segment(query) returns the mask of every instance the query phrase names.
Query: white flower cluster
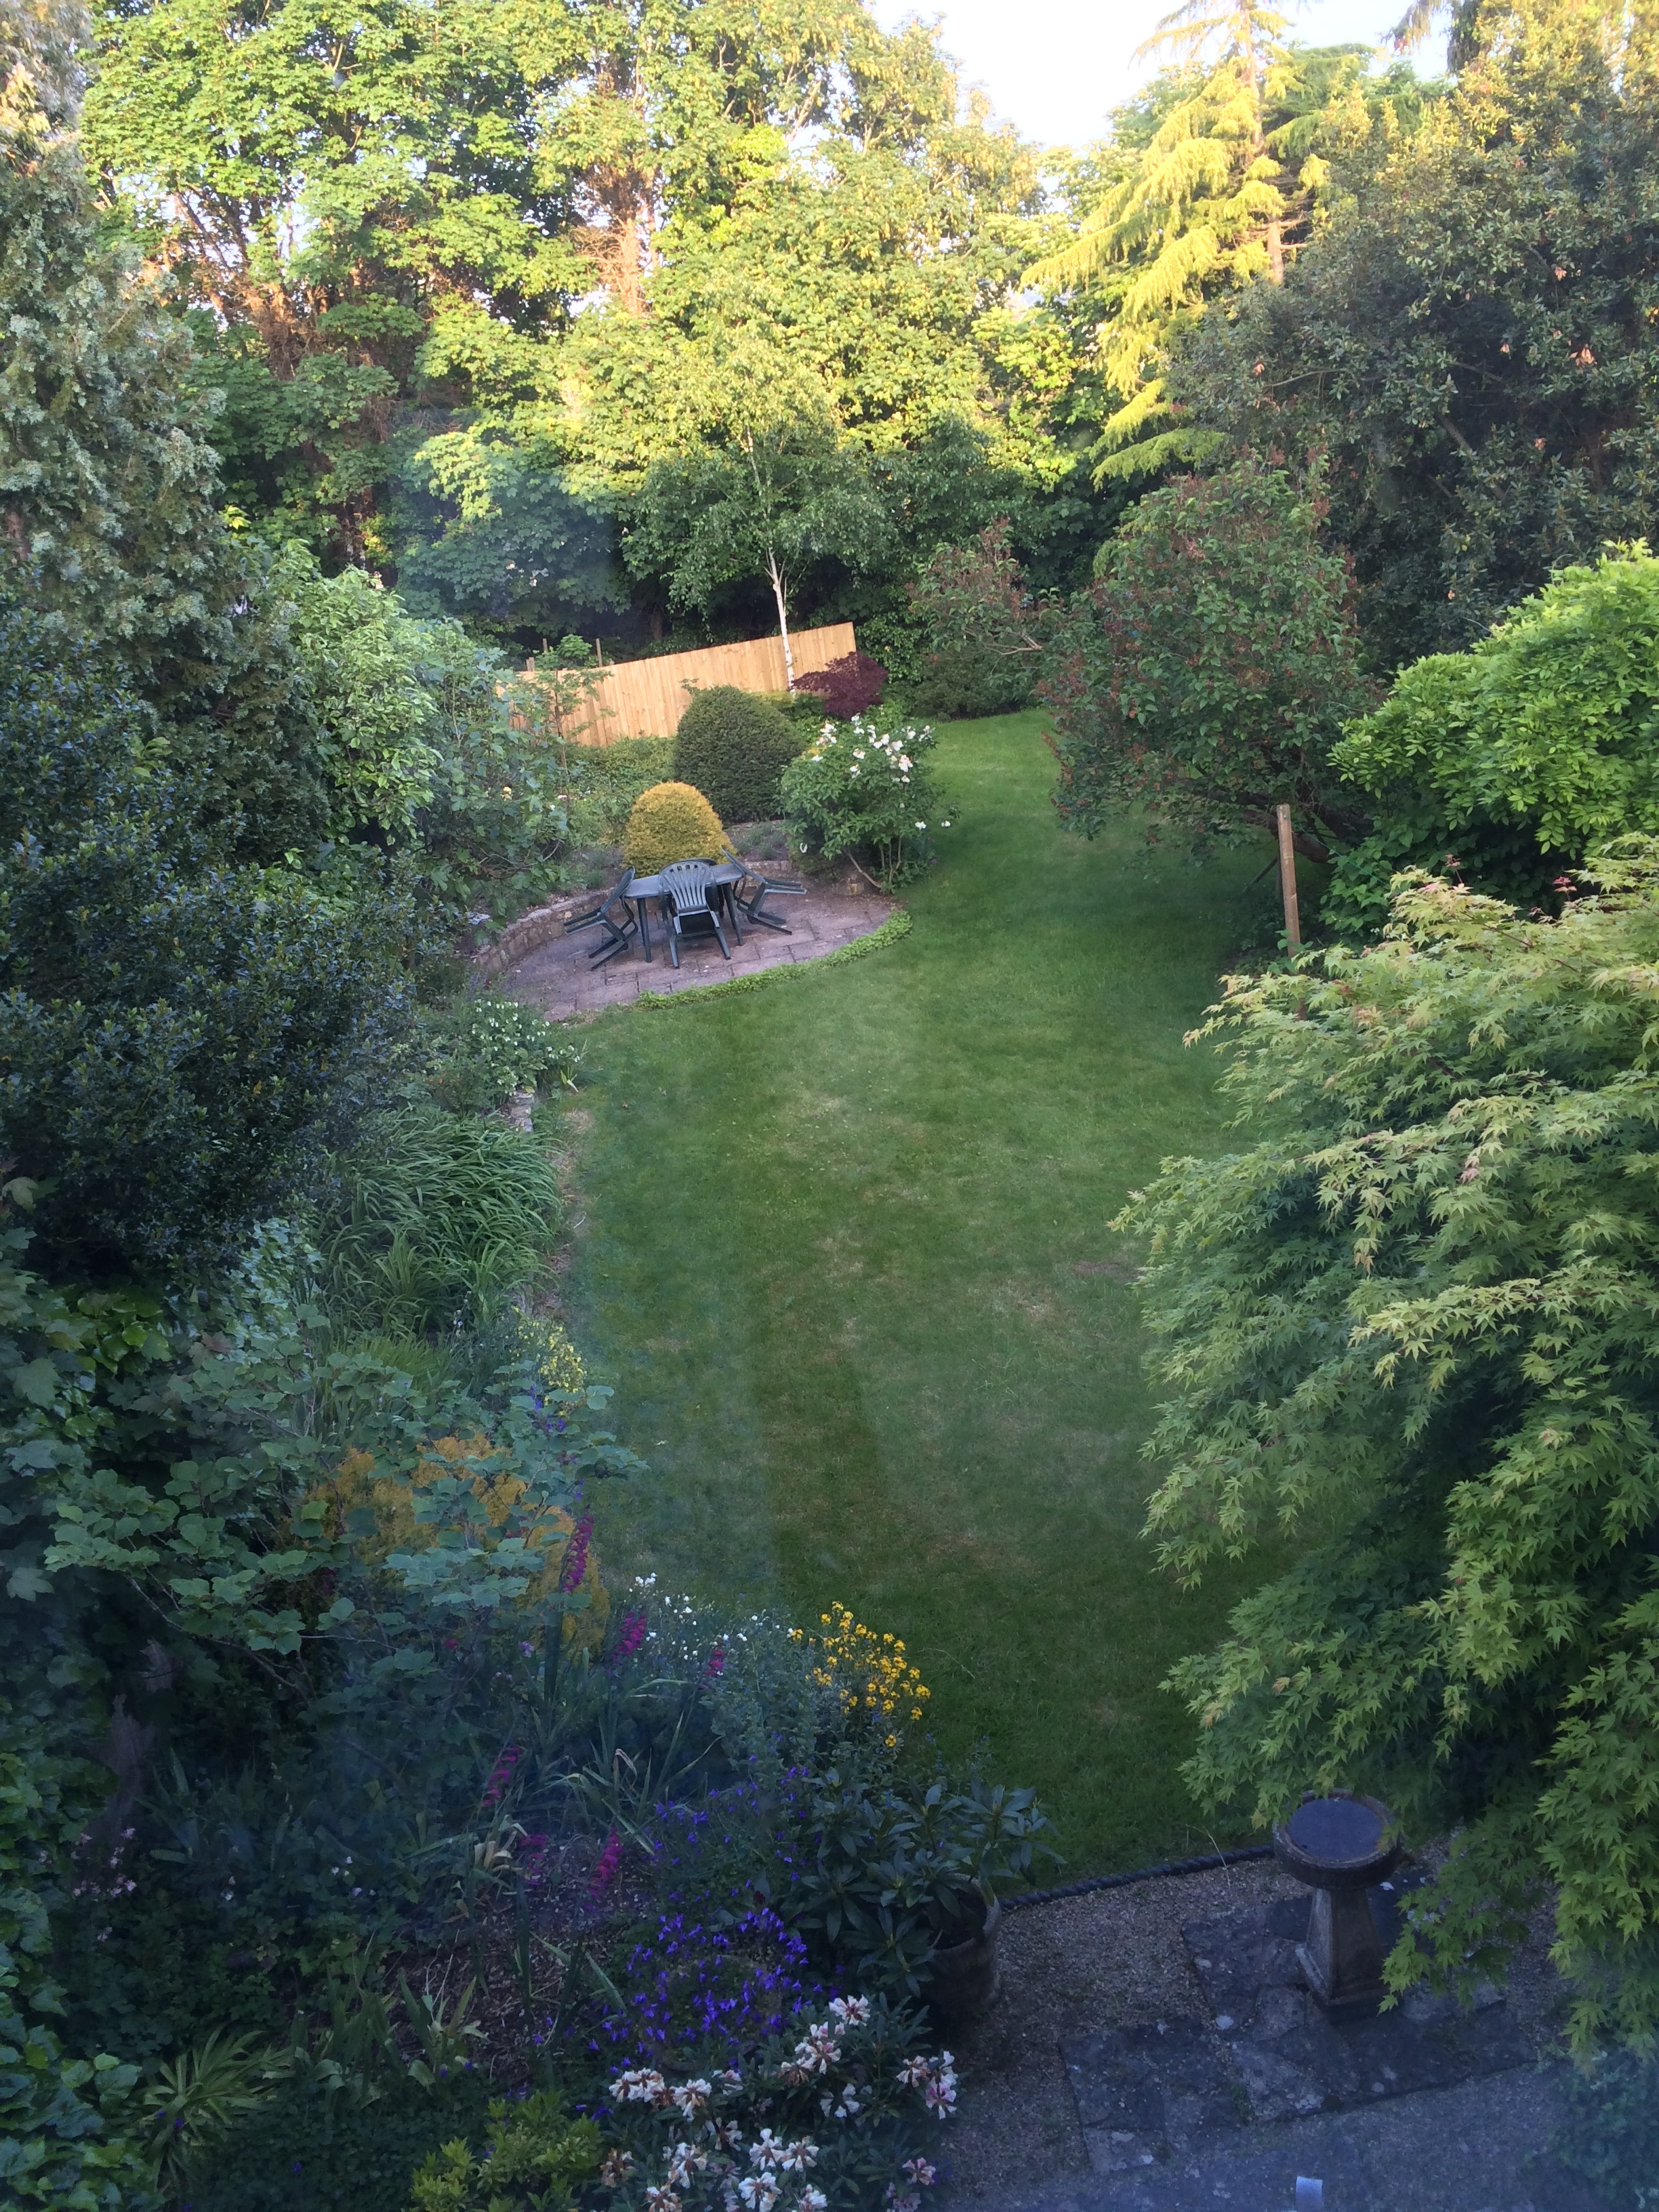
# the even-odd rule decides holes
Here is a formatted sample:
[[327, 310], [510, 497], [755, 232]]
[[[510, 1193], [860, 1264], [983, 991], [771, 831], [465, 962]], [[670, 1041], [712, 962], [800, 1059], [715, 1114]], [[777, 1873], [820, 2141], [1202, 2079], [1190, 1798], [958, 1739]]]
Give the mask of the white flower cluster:
[[919, 2054], [906, 2061], [900, 2069], [898, 2078], [902, 2086], [920, 2090], [927, 2108], [943, 2120], [954, 2110], [958, 2086], [952, 2055], [947, 2051], [933, 2058]]
[[811, 756], [823, 761], [835, 753], [851, 781], [884, 771], [890, 781], [900, 787], [908, 787], [915, 764], [911, 748], [919, 749], [931, 738], [931, 732], [910, 727], [891, 733], [883, 733], [856, 715], [843, 732], [834, 722], [825, 722]]
[[[828, 2212], [828, 2197], [810, 2179], [823, 2152], [813, 2137], [763, 2125], [750, 2142], [739, 2118], [719, 2115], [719, 2104], [745, 2087], [741, 2072], [730, 2069], [673, 2084], [657, 2069], [641, 2067], [621, 2073], [611, 2084], [611, 2096], [619, 2105], [644, 2105], [673, 2126], [673, 2138], [665, 2146], [661, 2177], [643, 2190], [645, 2212]], [[870, 2000], [854, 1997], [832, 1999], [827, 2019], [810, 2023], [774, 2079], [793, 2088], [823, 2079], [819, 2108], [830, 2121], [855, 2120], [878, 2104], [878, 2090], [851, 2080], [830, 2081], [830, 2069], [841, 2065], [846, 2035], [871, 2025]], [[927, 2108], [942, 2120], [955, 2108], [957, 2082], [951, 2055], [944, 2051], [935, 2057], [920, 2054], [903, 2062], [894, 2078], [897, 2087], [920, 2092]], [[934, 2182], [937, 2170], [925, 2158], [911, 2158], [886, 2192], [889, 2212], [917, 2212], [919, 2190]], [[631, 2154], [614, 2153], [606, 2167], [615, 2186], [627, 2179], [635, 2168]]]

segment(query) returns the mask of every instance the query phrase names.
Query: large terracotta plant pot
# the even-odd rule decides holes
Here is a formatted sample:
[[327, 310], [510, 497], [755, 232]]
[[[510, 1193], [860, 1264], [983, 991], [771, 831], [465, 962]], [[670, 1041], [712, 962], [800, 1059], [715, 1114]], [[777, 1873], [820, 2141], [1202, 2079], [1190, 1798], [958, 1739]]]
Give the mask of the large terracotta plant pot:
[[999, 1968], [997, 1938], [1001, 1919], [1000, 1905], [994, 1901], [988, 1909], [979, 1906], [983, 1920], [976, 1931], [957, 1942], [937, 1948], [932, 1959], [933, 1977], [926, 1990], [927, 2002], [941, 2027], [955, 2027], [968, 2024], [985, 2011], [997, 1993]]

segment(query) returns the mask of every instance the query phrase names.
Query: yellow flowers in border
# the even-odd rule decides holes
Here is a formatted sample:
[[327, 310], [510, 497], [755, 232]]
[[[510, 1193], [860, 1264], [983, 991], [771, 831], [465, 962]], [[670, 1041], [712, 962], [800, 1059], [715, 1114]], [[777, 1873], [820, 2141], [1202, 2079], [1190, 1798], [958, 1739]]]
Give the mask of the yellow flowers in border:
[[573, 1396], [586, 1388], [586, 1376], [581, 1356], [561, 1323], [544, 1315], [520, 1314], [517, 1316], [516, 1352], [535, 1362], [538, 1380], [549, 1396]]
[[[529, 1608], [556, 1590], [575, 1522], [566, 1509], [535, 1503], [525, 1481], [507, 1470], [487, 1434], [448, 1436], [427, 1441], [410, 1470], [393, 1473], [380, 1469], [371, 1454], [355, 1448], [346, 1452], [331, 1480], [308, 1493], [329, 1505], [325, 1524], [331, 1534], [348, 1535], [360, 1559], [371, 1570], [380, 1570], [392, 1553], [427, 1550], [439, 1540], [436, 1528], [416, 1516], [416, 1498], [421, 1491], [445, 1477], [462, 1477], [478, 1504], [477, 1533], [481, 1541], [513, 1537], [523, 1540], [534, 1577], [520, 1602]], [[589, 1548], [580, 1586], [589, 1597], [588, 1607], [564, 1617], [563, 1643], [597, 1645], [602, 1641], [610, 1606], [596, 1553]], [[365, 1511], [373, 1517], [372, 1528], [353, 1519]]]
[[[878, 1632], [859, 1622], [848, 1607], [836, 1602], [820, 1620], [829, 1634], [809, 1641], [817, 1660], [811, 1677], [819, 1686], [836, 1692], [845, 1718], [863, 1715], [884, 1731], [885, 1747], [896, 1749], [899, 1740], [897, 1723], [908, 1716], [908, 1722], [921, 1722], [930, 1693], [916, 1668], [908, 1661], [904, 1642], [888, 1632]], [[799, 1630], [791, 1632], [796, 1641], [805, 1640]]]

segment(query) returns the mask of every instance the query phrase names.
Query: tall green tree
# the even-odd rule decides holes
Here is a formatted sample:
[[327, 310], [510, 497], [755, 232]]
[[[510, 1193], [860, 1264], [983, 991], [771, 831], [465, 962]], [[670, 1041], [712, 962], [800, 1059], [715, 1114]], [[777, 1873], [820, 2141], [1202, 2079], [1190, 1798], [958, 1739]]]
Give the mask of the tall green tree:
[[1097, 481], [1134, 479], [1177, 461], [1200, 459], [1218, 443], [1212, 428], [1185, 422], [1168, 389], [1165, 371], [1172, 341], [1208, 308], [1258, 283], [1279, 286], [1296, 253], [1342, 188], [1333, 164], [1345, 162], [1378, 133], [1391, 134], [1414, 121], [1419, 102], [1408, 69], [1370, 79], [1363, 48], [1308, 49], [1285, 44], [1286, 17], [1252, 3], [1230, 9], [1193, 0], [1170, 14], [1139, 53], [1170, 52], [1173, 61], [1143, 98], [1118, 111], [1105, 149], [1105, 190], [1092, 195], [1075, 237], [1030, 269], [1029, 279], [1049, 289], [1080, 288], [1102, 312], [1097, 336], [1099, 370], [1111, 403], [1095, 449]]
[[803, 573], [833, 562], [854, 571], [881, 560], [888, 520], [866, 473], [843, 453], [830, 425], [778, 422], [763, 414], [737, 423], [728, 449], [654, 468], [636, 501], [629, 554], [644, 570], [665, 573], [671, 600], [706, 613], [733, 586], [762, 579], [769, 592], [782, 647], [787, 682], [793, 686], [794, 672], [789, 629], [790, 599]]
[[0, 94], [0, 314], [8, 338], [0, 362], [0, 530], [28, 593], [54, 621], [95, 624], [103, 636], [141, 656], [161, 649], [206, 609], [216, 547], [215, 453], [203, 435], [188, 337], [126, 259], [104, 251], [76, 135], [75, 11], [41, 11], [36, 49], [13, 42]]
[[1297, 847], [1316, 860], [1329, 858], [1329, 839], [1352, 839], [1364, 821], [1331, 762], [1344, 723], [1375, 696], [1363, 667], [1348, 560], [1321, 538], [1323, 501], [1280, 472], [1248, 460], [1206, 476], [1181, 477], [1142, 498], [1100, 551], [1093, 588], [1079, 597], [1048, 640], [1041, 691], [1053, 710], [1052, 744], [1061, 769], [1055, 802], [1067, 824], [1091, 836], [1115, 814], [1146, 814], [1153, 836], [1170, 828], [1189, 836], [1271, 829], [1278, 804], [1291, 805]]
[[1659, 88], [1652, 10], [1610, 9], [1590, 0], [1523, 0], [1482, 13], [1482, 48], [1413, 139], [1402, 139], [1275, 288], [1256, 286], [1189, 333], [1171, 372], [1170, 390], [1191, 423], [1259, 449], [1327, 452], [1333, 531], [1355, 554], [1367, 643], [1384, 666], [1468, 644], [1558, 567], [1593, 557], [1605, 541], [1659, 537]]
[[[418, 572], [417, 589], [456, 611], [477, 609], [476, 561], [506, 556], [538, 580], [493, 614], [545, 626], [606, 605], [603, 514], [609, 491], [706, 442], [711, 368], [737, 331], [811, 368], [814, 387], [849, 434], [898, 443], [954, 410], [997, 433], [1036, 354], [1009, 303], [1041, 234], [1031, 224], [1042, 193], [1031, 151], [959, 108], [955, 78], [926, 30], [884, 33], [857, 0], [788, 0], [740, 19], [682, 0], [584, 0], [550, 13], [519, 0], [379, 0], [341, 20], [320, 0], [144, 0], [106, 8], [86, 136], [100, 180], [198, 322], [225, 404], [219, 432], [231, 497], [337, 558]], [[1063, 472], [1039, 401], [1018, 431], [1053, 479]], [[1068, 370], [1044, 356], [1049, 392]]]
[[0, 569], [5, 581], [62, 635], [95, 641], [149, 719], [151, 744], [191, 769], [203, 817], [225, 827], [241, 856], [267, 860], [312, 846], [323, 831], [324, 804], [289, 629], [293, 610], [259, 545], [237, 539], [219, 518], [212, 404], [203, 393], [191, 338], [131, 253], [106, 246], [82, 160], [77, 127], [82, 17], [75, 7], [6, 10], [11, 37], [0, 100], [0, 310], [9, 337], [0, 368]]

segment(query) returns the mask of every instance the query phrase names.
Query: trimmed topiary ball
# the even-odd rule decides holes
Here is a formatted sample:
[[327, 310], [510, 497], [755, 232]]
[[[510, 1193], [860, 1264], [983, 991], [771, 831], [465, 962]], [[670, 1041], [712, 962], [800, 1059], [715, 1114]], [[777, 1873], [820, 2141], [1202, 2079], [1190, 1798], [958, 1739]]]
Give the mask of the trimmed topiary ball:
[[779, 811], [778, 786], [781, 770], [804, 750], [803, 734], [791, 719], [766, 699], [726, 684], [694, 692], [680, 721], [676, 740], [675, 774], [703, 792], [725, 821], [752, 821], [774, 818]]
[[654, 875], [662, 867], [678, 860], [695, 859], [719, 860], [724, 835], [720, 817], [701, 790], [684, 781], [666, 781], [653, 786], [642, 793], [632, 808], [623, 841], [625, 856], [638, 876]]

